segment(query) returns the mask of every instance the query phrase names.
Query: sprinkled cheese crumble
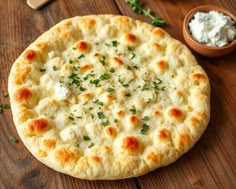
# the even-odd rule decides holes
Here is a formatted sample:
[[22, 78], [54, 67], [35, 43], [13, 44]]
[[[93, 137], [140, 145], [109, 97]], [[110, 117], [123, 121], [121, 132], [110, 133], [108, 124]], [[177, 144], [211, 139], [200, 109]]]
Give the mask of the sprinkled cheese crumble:
[[59, 83], [56, 83], [55, 88], [55, 97], [60, 100], [64, 100], [67, 99], [70, 94], [70, 92], [66, 84], [61, 82], [57, 82]]

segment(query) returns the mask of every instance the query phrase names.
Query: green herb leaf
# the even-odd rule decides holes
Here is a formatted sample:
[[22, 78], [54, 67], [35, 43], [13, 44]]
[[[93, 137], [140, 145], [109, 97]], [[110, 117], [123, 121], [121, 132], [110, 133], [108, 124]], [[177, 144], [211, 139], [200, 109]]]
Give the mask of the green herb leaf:
[[112, 40], [112, 45], [113, 47], [117, 47], [118, 46], [118, 42], [114, 40], [113, 42]]
[[147, 125], [145, 124], [144, 123], [140, 132], [142, 134], [146, 134], [150, 127]]
[[18, 141], [18, 139], [13, 136], [11, 136], [10, 135], [9, 140], [15, 143], [19, 142]]
[[10, 104], [3, 104], [3, 108], [6, 109], [10, 109]]
[[79, 59], [84, 58], [85, 57], [82, 53], [78, 58]]
[[92, 143], [87, 147], [90, 148], [94, 146], [94, 143]]
[[73, 120], [74, 120], [74, 117], [70, 116], [69, 115], [68, 119]]
[[82, 92], [86, 90], [86, 88], [83, 88], [81, 85], [79, 89], [81, 90], [79, 91], [83, 91]]
[[97, 99], [97, 100], [93, 102], [93, 103], [97, 104], [101, 106], [103, 106], [103, 102], [102, 102]]
[[53, 69], [55, 72], [57, 69], [57, 68], [54, 64]]
[[130, 7], [131, 7], [132, 11], [138, 14], [142, 15], [146, 17], [148, 17], [152, 20], [152, 24], [159, 27], [159, 26], [163, 26], [165, 25], [165, 21], [159, 18], [154, 17], [151, 12], [151, 9], [147, 8], [149, 9], [143, 9], [143, 3], [142, 3], [138, 0], [126, 0], [126, 4], [127, 2]]
[[145, 116], [141, 119], [145, 121], [147, 121], [151, 119], [147, 116]]
[[100, 81], [99, 79], [93, 79], [95, 80], [90, 80], [90, 83], [95, 85], [97, 88]]
[[87, 141], [91, 140], [89, 136], [83, 136], [83, 138], [86, 142]]
[[98, 112], [97, 114], [99, 119], [102, 119], [106, 117], [104, 115], [103, 112]]
[[114, 91], [114, 88], [107, 88], [107, 90], [106, 91], [110, 93]]
[[115, 71], [114, 68], [110, 68], [109, 72], [112, 73], [116, 72]]
[[133, 51], [131, 54], [131, 56], [130, 60], [134, 59], [136, 55]]
[[148, 85], [145, 83], [142, 88], [141, 91], [149, 90], [148, 89]]
[[136, 114], [136, 109], [135, 108], [130, 108], [132, 109], [129, 109], [131, 113], [132, 111], [132, 114]]
[[108, 80], [110, 77], [111, 76], [107, 73], [105, 73], [101, 75], [100, 78], [102, 80]]
[[108, 120], [105, 121], [101, 123], [103, 126], [108, 126], [109, 122]]
[[8, 92], [4, 92], [3, 95], [3, 97], [8, 97], [9, 95], [9, 93]]
[[47, 69], [40, 68], [40, 72], [45, 72], [46, 70]]
[[103, 54], [103, 56], [101, 56], [100, 60], [99, 60], [102, 65], [104, 66], [105, 64], [106, 58]]

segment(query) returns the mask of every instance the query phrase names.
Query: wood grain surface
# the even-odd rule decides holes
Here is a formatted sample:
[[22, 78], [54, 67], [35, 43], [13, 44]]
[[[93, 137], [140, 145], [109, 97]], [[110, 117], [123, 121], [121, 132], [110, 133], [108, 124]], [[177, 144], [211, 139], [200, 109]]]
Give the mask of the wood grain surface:
[[[109, 188], [116, 189], [142, 189], [171, 188], [205, 188], [221, 188], [232, 189], [236, 188], [236, 50], [230, 54], [221, 58], [207, 58], [194, 53], [198, 61], [203, 67], [209, 76], [211, 85], [211, 119], [208, 128], [199, 141], [191, 150], [174, 163], [145, 175], [137, 178], [114, 181], [89, 181], [77, 179], [54, 171], [36, 160], [25, 147], [19, 138], [13, 123], [10, 109], [4, 109], [0, 116], [0, 189], [38, 189], [45, 188], [54, 189], [56, 188], [61, 189], [65, 188], [72, 189], [76, 188], [89, 189]], [[0, 0], [0, 94], [0, 104], [9, 103], [9, 98], [2, 95], [2, 93], [7, 91], [7, 81], [10, 69], [13, 63], [23, 50], [41, 34], [63, 19], [78, 15], [99, 14], [120, 14], [125, 15], [145, 21], [150, 23], [150, 20], [132, 12], [124, 0], [55, 0], [38, 10], [34, 10], [27, 6], [26, 1], [20, 0]], [[236, 0], [200, 0], [196, 1], [176, 0], [142, 0], [146, 7], [150, 7], [153, 11], [155, 16], [163, 18], [168, 24], [164, 29], [177, 39], [184, 43], [182, 32], [182, 25], [185, 14], [191, 9], [199, 5], [208, 4], [218, 5], [226, 8], [236, 14]], [[9, 140], [10, 135], [15, 137], [20, 141], [16, 143]]]

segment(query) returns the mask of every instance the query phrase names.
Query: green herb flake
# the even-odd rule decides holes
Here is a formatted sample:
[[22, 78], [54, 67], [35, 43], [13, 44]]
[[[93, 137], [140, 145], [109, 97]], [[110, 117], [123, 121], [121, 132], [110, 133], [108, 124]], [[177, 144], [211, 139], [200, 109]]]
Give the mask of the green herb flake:
[[79, 59], [84, 58], [85, 57], [82, 53], [78, 58]]
[[140, 134], [146, 134], [150, 127], [147, 125], [145, 124], [144, 123], [140, 132]]
[[128, 46], [127, 49], [128, 51], [132, 51], [132, 48]]
[[18, 139], [13, 136], [10, 136], [9, 139], [11, 142], [17, 143], [18, 141]]
[[127, 97], [131, 97], [131, 95], [132, 94], [128, 93], [124, 95]]
[[146, 103], [150, 103], [152, 100], [150, 97], [146, 102]]
[[107, 120], [101, 123], [103, 126], [108, 126], [109, 125], [109, 121]]
[[93, 79], [95, 80], [90, 80], [90, 83], [95, 85], [97, 88], [100, 81], [99, 79]]
[[2, 105], [4, 109], [10, 109], [10, 104], [4, 104]]
[[89, 144], [88, 148], [90, 148], [94, 146], [94, 143], [90, 143], [92, 144]]
[[104, 67], [106, 59], [106, 58], [103, 54], [103, 57], [102, 55], [99, 61]]
[[136, 55], [133, 51], [131, 54], [130, 60], [133, 60], [135, 57]]
[[114, 91], [114, 88], [107, 88], [106, 91], [110, 93]]
[[8, 97], [9, 95], [9, 93], [8, 92], [4, 92], [3, 95], [3, 97]]
[[112, 73], [116, 72], [115, 71], [114, 68], [110, 68], [109, 72]]
[[145, 83], [142, 88], [141, 91], [145, 91], [148, 90], [148, 85]]
[[93, 103], [97, 104], [101, 106], [103, 106], [103, 102], [102, 102], [97, 99], [97, 100], [93, 102]]
[[74, 63], [73, 62], [70, 58], [69, 63], [70, 64]]
[[83, 88], [81, 85], [79, 89], [81, 90], [79, 91], [83, 91], [82, 92], [86, 90], [86, 88]]
[[127, 66], [127, 70], [131, 70], [131, 67], [129, 66]]
[[153, 88], [155, 91], [156, 92], [161, 89], [159, 88], [160, 86], [161, 83], [162, 85], [162, 80], [158, 79], [157, 78], [157, 82], [153, 82]]
[[73, 121], [74, 119], [74, 117], [70, 116], [67, 118]]
[[110, 77], [111, 76], [107, 73], [105, 73], [101, 75], [100, 78], [102, 80], [108, 80]]
[[112, 45], [113, 47], [117, 47], [118, 46], [118, 42], [114, 40], [113, 42], [112, 40]]
[[57, 70], [57, 67], [54, 65], [52, 69], [55, 71]]
[[104, 112], [98, 112], [97, 114], [99, 119], [104, 119], [105, 117], [103, 113]]
[[151, 119], [147, 116], [145, 116], [141, 119], [145, 121], [147, 121]]
[[130, 112], [132, 112], [132, 114], [136, 114], [136, 109], [134, 108], [129, 109]]
[[46, 72], [46, 69], [40, 68], [40, 72]]
[[84, 141], [87, 141], [91, 140], [89, 136], [83, 136]]

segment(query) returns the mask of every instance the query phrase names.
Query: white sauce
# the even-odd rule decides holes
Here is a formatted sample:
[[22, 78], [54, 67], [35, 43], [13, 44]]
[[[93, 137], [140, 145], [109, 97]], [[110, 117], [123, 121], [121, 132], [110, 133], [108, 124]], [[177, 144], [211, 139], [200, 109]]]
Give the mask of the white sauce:
[[65, 100], [70, 94], [70, 92], [66, 84], [64, 83], [58, 82], [55, 86], [55, 97], [60, 100]]
[[228, 44], [234, 40], [236, 36], [236, 32], [235, 23], [229, 16], [226, 16], [222, 13], [215, 11], [210, 11], [209, 13], [199, 12], [197, 12], [194, 16], [194, 18], [190, 21], [189, 25], [190, 31], [195, 40], [208, 46], [215, 47], [220, 47], [224, 46]]

